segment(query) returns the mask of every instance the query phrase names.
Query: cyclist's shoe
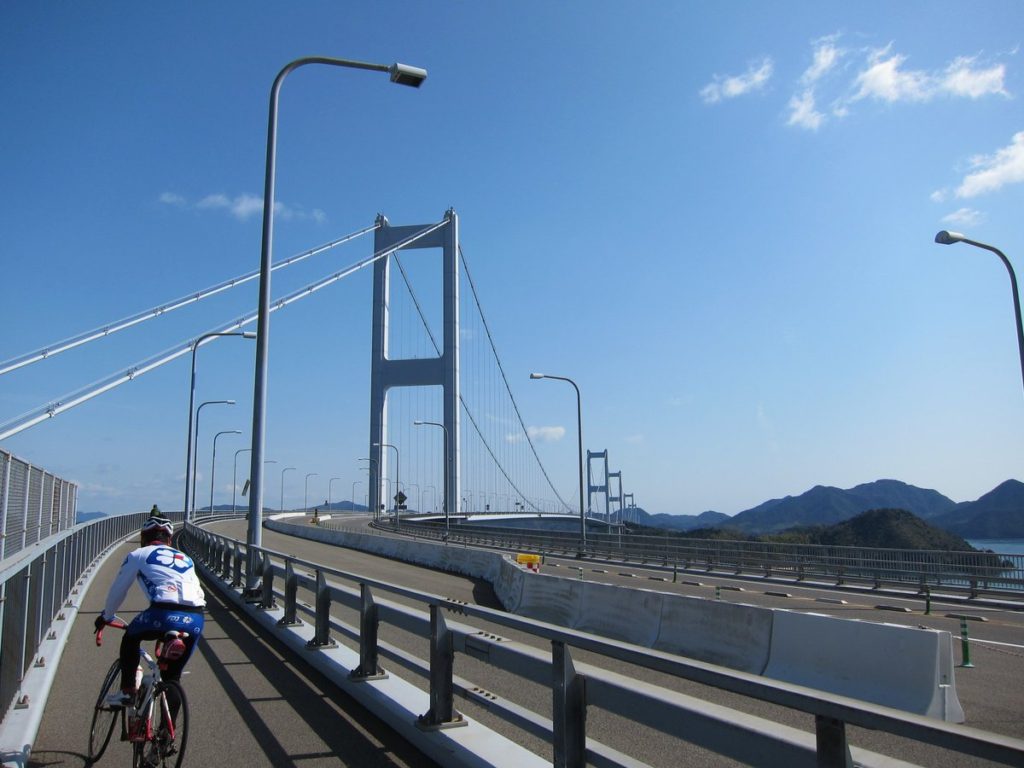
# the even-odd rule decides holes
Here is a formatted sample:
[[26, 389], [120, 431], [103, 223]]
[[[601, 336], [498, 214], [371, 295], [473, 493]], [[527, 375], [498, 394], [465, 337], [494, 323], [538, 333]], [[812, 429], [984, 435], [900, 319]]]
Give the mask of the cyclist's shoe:
[[114, 708], [123, 708], [131, 705], [134, 696], [132, 693], [120, 691], [109, 694], [104, 700], [105, 707]]

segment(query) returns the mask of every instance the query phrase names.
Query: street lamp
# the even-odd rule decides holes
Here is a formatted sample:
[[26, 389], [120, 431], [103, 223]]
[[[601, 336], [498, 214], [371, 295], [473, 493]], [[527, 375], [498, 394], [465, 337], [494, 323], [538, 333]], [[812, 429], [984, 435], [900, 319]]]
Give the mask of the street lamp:
[[579, 472], [580, 542], [582, 552], [586, 551], [586, 521], [584, 503], [584, 488], [582, 432], [581, 397], [577, 384], [571, 378], [540, 373], [530, 373], [530, 379], [553, 379], [567, 382], [572, 385], [576, 392], [577, 402], [578, 442]]
[[332, 485], [335, 480], [339, 480], [342, 479], [337, 477], [333, 477], [329, 479], [329, 489], [327, 503], [327, 510], [329, 515], [331, 509], [332, 489]]
[[[359, 461], [369, 461], [374, 465], [377, 470], [379, 475], [379, 465], [377, 460], [373, 458], [368, 458], [365, 457], [357, 459]], [[375, 521], [379, 520], [379, 506], [378, 509], [373, 510], [372, 513], [373, 518]], [[369, 468], [363, 468], [364, 470], [369, 471]]]
[[[190, 510], [190, 477], [194, 471], [193, 458], [193, 414], [196, 377], [196, 353], [199, 347], [208, 339], [221, 336], [238, 336], [255, 339], [256, 332], [210, 332], [199, 337], [192, 346], [191, 367], [191, 381], [190, 388], [186, 464], [184, 514], [187, 518]], [[192, 494], [195, 490], [191, 489]]]
[[308, 515], [308, 482], [309, 478], [314, 476], [318, 476], [318, 473], [309, 473], [305, 475], [304, 498], [304, 512]]
[[[236, 400], [230, 399], [228, 400], [222, 400], [206, 401], [200, 404], [196, 411], [195, 426], [195, 433], [194, 438], [198, 454], [198, 446], [200, 417], [202, 409], [207, 405], [218, 404], [234, 405]], [[194, 518], [195, 511], [196, 479], [196, 474], [193, 460], [193, 469], [191, 481], [191, 512], [186, 511], [186, 515], [190, 515], [190, 519]]]
[[[280, 510], [282, 514], [284, 511], [284, 476], [287, 471], [294, 470], [297, 468], [293, 467], [287, 467], [282, 469], [281, 474], [281, 497]], [[252, 489], [250, 478], [250, 493]], [[252, 514], [251, 507], [250, 508], [250, 514]], [[251, 496], [250, 498], [250, 504], [251, 502]]]
[[392, 444], [386, 443], [374, 443], [372, 447], [388, 447], [394, 449], [396, 454], [395, 479], [394, 483], [395, 493], [395, 525], [396, 531], [399, 527], [400, 513], [401, 504], [396, 499], [401, 492], [399, 468], [399, 452], [397, 447]]
[[351, 498], [351, 505], [352, 503], [351, 511], [354, 515], [355, 509], [355, 489], [357, 485], [361, 484], [361, 481], [355, 480], [357, 481], [353, 481], [352, 487]]
[[935, 235], [935, 243], [948, 245], [961, 242], [989, 251], [995, 254], [1001, 259], [1009, 274], [1013, 298], [1018, 345], [1022, 376], [1024, 381], [1024, 327], [1022, 327], [1021, 308], [1016, 277], [1014, 270], [1010, 262], [1003, 252], [993, 246], [970, 239], [960, 233], [942, 230]]
[[227, 434], [242, 434], [241, 430], [227, 430], [216, 433], [213, 442], [213, 452], [211, 462], [210, 504], [210, 516], [213, 516], [214, 479], [215, 473], [216, 447], [218, 438], [222, 435]]
[[448, 485], [450, 456], [449, 455], [449, 433], [447, 428], [443, 423], [423, 420], [414, 420], [413, 424], [417, 426], [432, 426], [439, 427], [443, 432], [444, 469], [443, 470], [443, 486], [442, 490], [443, 496], [442, 506], [445, 522], [445, 533], [448, 534], [450, 530], [449, 500], [449, 490]]
[[275, 78], [270, 93], [268, 123], [259, 289], [258, 298], [257, 330], [253, 404], [250, 515], [247, 533], [248, 553], [246, 567], [246, 592], [253, 595], [260, 577], [256, 572], [256, 548], [262, 545], [262, 516], [263, 488], [262, 465], [265, 443], [265, 420], [267, 395], [269, 334], [270, 327], [273, 220], [276, 165], [276, 140], [279, 93], [285, 78], [291, 71], [305, 65], [314, 64], [387, 72], [392, 82], [402, 85], [419, 87], [427, 76], [426, 70], [397, 63], [389, 66], [328, 57], [305, 57], [293, 61], [284, 66]]

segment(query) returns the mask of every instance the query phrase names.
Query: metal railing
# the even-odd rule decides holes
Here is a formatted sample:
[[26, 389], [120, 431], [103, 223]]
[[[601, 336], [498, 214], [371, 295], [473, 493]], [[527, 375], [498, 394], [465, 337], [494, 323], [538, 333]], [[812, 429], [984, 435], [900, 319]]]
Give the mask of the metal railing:
[[[681, 571], [717, 572], [801, 581], [912, 589], [921, 593], [938, 589], [975, 598], [985, 595], [1024, 601], [1024, 555], [957, 551], [892, 549], [660, 537], [629, 534], [588, 532], [585, 552], [580, 550], [578, 534], [552, 532], [538, 533], [468, 525], [451, 526], [447, 539], [454, 542], [571, 557], [601, 558], [631, 562]], [[446, 538], [443, 527], [435, 522], [417, 524], [414, 518], [403, 518], [403, 533], [439, 540]], [[329, 527], [344, 525], [344, 518], [335, 518], [322, 524]], [[389, 523], [374, 524], [383, 529], [393, 529]]]
[[[381, 658], [389, 658], [427, 681], [430, 708], [418, 719], [424, 729], [456, 724], [461, 718], [454, 705], [455, 694], [484, 706], [493, 714], [550, 744], [554, 766], [636, 766], [639, 762], [587, 736], [587, 709], [591, 706], [750, 764], [848, 766], [852, 758], [864, 765], [885, 765], [888, 758], [847, 745], [847, 724], [885, 732], [957, 752], [1011, 765], [1024, 764], [1024, 741], [733, 670], [517, 616], [350, 573], [260, 547], [253, 550], [261, 577], [259, 608], [280, 616], [276, 624], [281, 632], [298, 623], [300, 613], [312, 622], [313, 634], [305, 646], [312, 651], [334, 647], [333, 631], [358, 645], [359, 665], [349, 673], [348, 680], [372, 680], [382, 676]], [[816, 732], [810, 733], [719, 706], [572, 659], [576, 649], [683, 680], [688, 680], [813, 715]], [[462, 654], [523, 680], [549, 687], [552, 715], [533, 712], [454, 675], [456, 654]], [[241, 588], [248, 551], [242, 542], [189, 525], [185, 544], [194, 557], [235, 590]], [[377, 639], [380, 623], [429, 638], [429, 660], [420, 660]], [[452, 614], [526, 633], [550, 642], [550, 652], [498, 637], [491, 631], [454, 621]], [[383, 594], [414, 602], [418, 609], [382, 598]], [[345, 623], [334, 616], [345, 609], [355, 621]]]
[[77, 485], [57, 477], [0, 449], [0, 561], [37, 542], [75, 525]]
[[[37, 651], [55, 621], [63, 618], [62, 610], [70, 606], [69, 599], [80, 587], [84, 578], [98, 556], [111, 546], [139, 530], [146, 512], [103, 518], [74, 527], [46, 538], [0, 561], [0, 712], [2, 721], [11, 707], [21, 704], [19, 693], [26, 675], [33, 666], [38, 664]], [[179, 513], [170, 516], [181, 519]]]

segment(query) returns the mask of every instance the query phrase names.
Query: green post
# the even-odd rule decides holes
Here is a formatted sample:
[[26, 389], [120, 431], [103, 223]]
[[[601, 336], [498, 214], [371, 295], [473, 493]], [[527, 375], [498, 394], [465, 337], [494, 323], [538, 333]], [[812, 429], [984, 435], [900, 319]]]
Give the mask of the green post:
[[677, 583], [678, 571], [678, 564], [674, 562], [673, 569], [673, 583]]
[[720, 586], [716, 585], [715, 590], [715, 597], [716, 601], [721, 599], [721, 591]]
[[925, 594], [926, 606], [925, 615], [931, 615], [931, 605], [930, 588], [925, 586]]
[[972, 668], [975, 666], [971, 663], [970, 656], [969, 637], [968, 632], [967, 621], [965, 618], [961, 618], [961, 635], [962, 657], [962, 663], [960, 666], [963, 668]]

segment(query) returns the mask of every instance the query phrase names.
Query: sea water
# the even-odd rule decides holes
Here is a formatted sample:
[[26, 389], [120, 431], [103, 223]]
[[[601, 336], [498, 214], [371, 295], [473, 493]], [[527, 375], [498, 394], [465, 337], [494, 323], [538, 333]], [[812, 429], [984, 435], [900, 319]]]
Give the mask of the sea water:
[[977, 549], [986, 550], [990, 550], [999, 554], [1011, 554], [1024, 555], [1024, 539], [969, 539], [967, 542]]

